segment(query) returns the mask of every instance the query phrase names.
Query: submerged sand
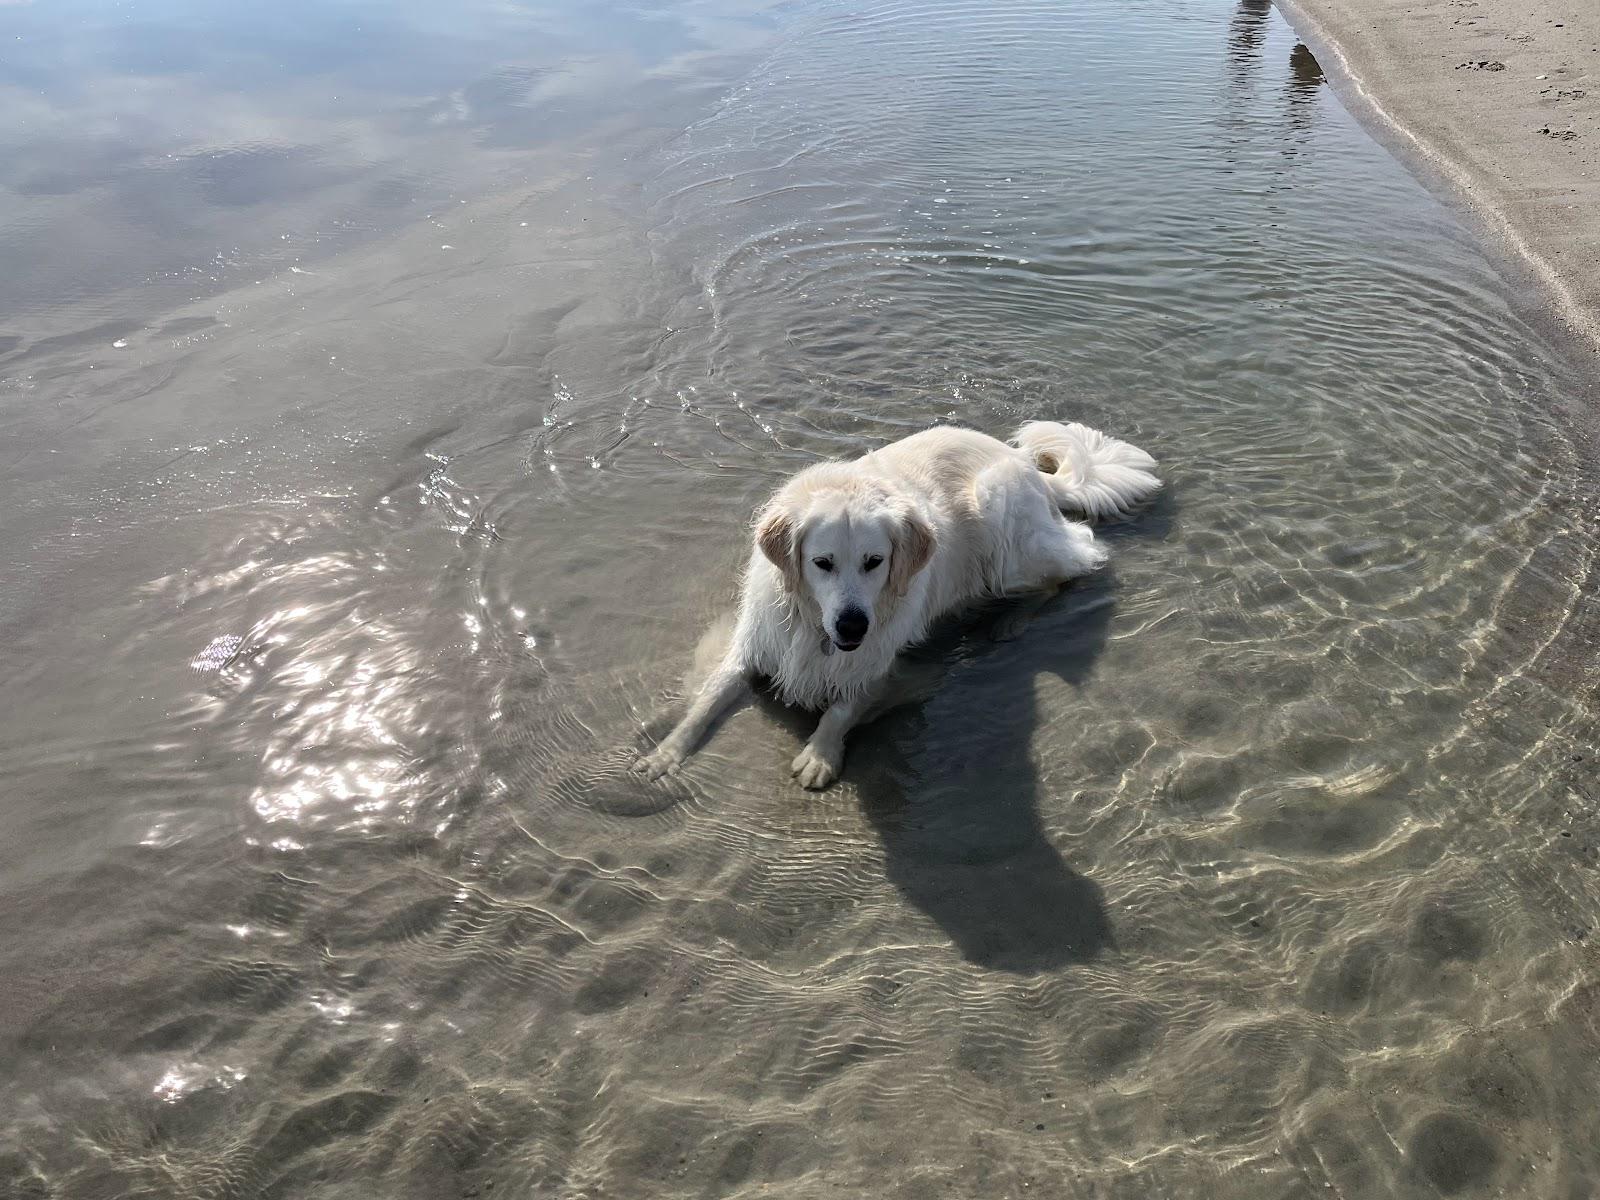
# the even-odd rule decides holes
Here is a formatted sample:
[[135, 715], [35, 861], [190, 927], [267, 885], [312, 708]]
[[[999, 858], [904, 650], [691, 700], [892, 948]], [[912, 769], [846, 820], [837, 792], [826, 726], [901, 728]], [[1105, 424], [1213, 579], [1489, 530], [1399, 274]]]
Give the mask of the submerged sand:
[[1294, 23], [1355, 100], [1411, 150], [1420, 152], [1436, 182], [1446, 182], [1532, 270], [1553, 296], [1556, 315], [1581, 336], [1575, 343], [1590, 352], [1600, 349], [1600, 6], [1575, 0], [1279, 0]]
[[[650, 59], [672, 28], [661, 6], [359, 5], [361, 32], [330, 21], [357, 5], [230, 6], [228, 40], [194, 32], [190, 6], [142, 7], [105, 31], [108, 67], [33, 162], [0, 154], [34, 198], [0, 190], [0, 262], [40, 264], [1, 275], [0, 478], [0, 1197], [557, 1198], [561, 1200], [1467, 1197], [1573, 1200], [1600, 1181], [1597, 718], [1600, 491], [1560, 412], [1588, 379], [1554, 360], [1468, 232], [1343, 112], [1269, 0], [1219, 4], [958, 0], [774, 4], [771, 30], [680, 30], [684, 58]], [[756, 705], [734, 714], [670, 785], [647, 786], [626, 765], [678, 710], [673, 691], [701, 631], [733, 592], [751, 511], [785, 476], [945, 420], [1004, 434], [1028, 417], [1085, 420], [1150, 448], [1168, 486], [1152, 507], [1099, 529], [1114, 558], [1007, 643], [977, 625], [918, 652], [931, 695], [859, 733], [835, 789], [807, 794], [787, 770], [813, 718]], [[148, 162], [82, 146], [83, 195], [68, 195], [60, 142], [155, 87], [166, 63], [165, 105], [220, 115], [201, 151]], [[205, 267], [133, 292], [70, 290], [143, 275], [166, 244]], [[294, 163], [341, 181], [335, 199], [273, 200]], [[125, 212], [129, 259], [102, 267], [88, 232]], [[60, 78], [89, 81], [77, 8], [61, 33]], [[349, 241], [310, 238], [341, 211], [345, 195], [371, 196]], [[238, 44], [289, 78], [243, 76]]]

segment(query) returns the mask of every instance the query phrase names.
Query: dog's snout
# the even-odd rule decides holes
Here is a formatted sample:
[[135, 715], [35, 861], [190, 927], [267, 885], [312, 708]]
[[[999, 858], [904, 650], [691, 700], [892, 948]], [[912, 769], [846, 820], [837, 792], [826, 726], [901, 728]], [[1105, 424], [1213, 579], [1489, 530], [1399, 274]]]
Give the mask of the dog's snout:
[[834, 622], [838, 641], [843, 646], [855, 646], [864, 638], [869, 628], [869, 616], [859, 608], [847, 608], [840, 613]]

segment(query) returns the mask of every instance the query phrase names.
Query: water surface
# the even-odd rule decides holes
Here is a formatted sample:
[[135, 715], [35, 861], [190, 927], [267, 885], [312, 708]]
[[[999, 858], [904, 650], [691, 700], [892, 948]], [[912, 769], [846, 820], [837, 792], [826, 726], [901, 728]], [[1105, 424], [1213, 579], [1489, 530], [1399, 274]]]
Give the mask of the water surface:
[[[613, 4], [291, 4], [256, 13], [173, 3], [0, 5], [0, 666], [9, 692], [0, 729], [0, 1192], [55, 1196], [1064, 1196], [1583, 1196], [1599, 1183], [1595, 713], [1593, 477], [1569, 432], [1587, 389], [1523, 320], [1478, 245], [1338, 107], [1309, 51], [1257, 0]], [[809, 795], [786, 772], [807, 722], [767, 704], [737, 713], [676, 783], [650, 787], [625, 766], [670, 719], [696, 639], [730, 600], [751, 509], [788, 473], [947, 420], [999, 433], [1033, 417], [1086, 420], [1150, 449], [1170, 486], [1158, 503], [1107, 528], [1112, 567], [1066, 592], [1014, 643], [958, 629], [916, 655], [928, 697], [860, 734], [839, 787]]]

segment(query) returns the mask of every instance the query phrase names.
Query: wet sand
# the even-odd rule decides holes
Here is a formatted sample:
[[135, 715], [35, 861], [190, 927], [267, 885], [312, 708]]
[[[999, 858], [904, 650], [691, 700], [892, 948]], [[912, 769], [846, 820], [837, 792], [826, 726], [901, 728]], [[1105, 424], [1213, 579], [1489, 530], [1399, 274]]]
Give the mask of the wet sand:
[[1398, 151], [1422, 160], [1425, 177], [1462, 199], [1547, 291], [1555, 317], [1577, 334], [1572, 347], [1590, 353], [1600, 350], [1600, 7], [1570, 0], [1279, 0], [1282, 7], [1356, 110]]
[[[1, 5], [0, 225], [0, 301], [0, 1197], [331, 1200], [1054, 1197], [1088, 1200], [1591, 1196], [1600, 1177], [1600, 991], [1594, 972], [1600, 889], [1597, 461], [1568, 429], [1594, 385], [1528, 319], [1472, 234], [1338, 104], [1317, 61], [1266, 0], [799, 0], [753, 16], [746, 2], [539, 6], [333, 3], [80, 10]], [[928, 696], [860, 732], [835, 789], [805, 793], [786, 769], [813, 718], [761, 703], [734, 714], [671, 784], [647, 786], [626, 765], [674, 717], [695, 641], [733, 594], [752, 508], [793, 471], [948, 420], [1003, 434], [1027, 418], [1083, 419], [1156, 453], [1168, 488], [1151, 507], [1102, 527], [1112, 566], [1059, 597], [1013, 642], [961, 627], [910, 656]]]

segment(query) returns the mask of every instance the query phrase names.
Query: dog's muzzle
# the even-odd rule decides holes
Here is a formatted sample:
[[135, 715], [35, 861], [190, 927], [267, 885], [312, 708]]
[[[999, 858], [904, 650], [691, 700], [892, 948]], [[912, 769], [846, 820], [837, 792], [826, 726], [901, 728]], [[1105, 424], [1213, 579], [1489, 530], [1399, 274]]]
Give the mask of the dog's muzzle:
[[867, 614], [859, 608], [847, 608], [841, 612], [835, 620], [833, 642], [839, 650], [849, 652], [859, 648], [870, 626], [870, 620]]

